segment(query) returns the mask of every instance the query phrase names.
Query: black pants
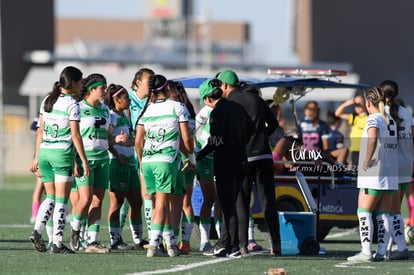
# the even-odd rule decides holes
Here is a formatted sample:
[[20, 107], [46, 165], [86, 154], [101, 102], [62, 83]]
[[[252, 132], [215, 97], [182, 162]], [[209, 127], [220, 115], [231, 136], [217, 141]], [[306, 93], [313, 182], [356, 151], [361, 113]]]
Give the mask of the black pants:
[[275, 190], [273, 182], [274, 173], [273, 162], [270, 158], [261, 160], [253, 161], [248, 163], [248, 175], [242, 183], [240, 195], [237, 199], [237, 208], [239, 220], [239, 239], [240, 247], [247, 247], [248, 241], [248, 228], [250, 208], [250, 200], [253, 182], [255, 183], [257, 189], [261, 207], [264, 212], [264, 217], [270, 236], [272, 243], [272, 247], [275, 249], [280, 248], [280, 230], [279, 219], [275, 204]]
[[221, 230], [221, 235], [218, 243], [229, 251], [234, 250], [239, 248], [238, 227], [238, 222], [239, 222], [236, 209], [236, 200], [239, 195], [242, 181], [245, 176], [247, 166], [236, 165], [232, 165], [221, 163], [215, 163], [214, 169], [215, 169], [216, 186], [217, 194], [223, 214], [223, 222]]

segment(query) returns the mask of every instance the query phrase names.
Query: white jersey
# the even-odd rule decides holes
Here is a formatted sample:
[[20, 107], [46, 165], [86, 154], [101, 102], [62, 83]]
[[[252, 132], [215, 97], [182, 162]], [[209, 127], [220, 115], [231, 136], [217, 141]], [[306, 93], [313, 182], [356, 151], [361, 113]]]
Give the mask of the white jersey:
[[[128, 134], [129, 140], [133, 140], [132, 124], [131, 123], [127, 116], [124, 112], [120, 115], [112, 110], [110, 112], [110, 123], [112, 130], [112, 136], [115, 137], [123, 133]], [[134, 166], [136, 165], [135, 156], [135, 149], [133, 144], [129, 146], [125, 146], [121, 144], [114, 144], [114, 149], [123, 157], [128, 158], [128, 164]], [[111, 160], [116, 157], [109, 152]]]
[[398, 153], [399, 157], [398, 164], [399, 169], [398, 172], [399, 179], [399, 183], [406, 183], [411, 182], [413, 170], [414, 153], [413, 146], [413, 140], [412, 133], [413, 121], [412, 116], [409, 110], [401, 106], [400, 106], [398, 110], [398, 117], [400, 118], [400, 122], [398, 134]]
[[108, 132], [110, 120], [110, 111], [108, 107], [104, 104], [100, 103], [98, 107], [92, 106], [85, 100], [79, 102], [81, 116], [80, 127], [80, 131], [84, 146], [86, 155], [89, 160], [103, 160], [109, 158], [108, 153]]
[[58, 149], [67, 150], [72, 147], [72, 138], [71, 134], [70, 121], [80, 121], [79, 103], [69, 94], [64, 94], [62, 93], [54, 104], [51, 112], [45, 112], [44, 108], [44, 104], [47, 97], [43, 101], [40, 109], [40, 113], [43, 117], [43, 140], [39, 148], [52, 149]]
[[[398, 190], [398, 145], [396, 124], [389, 115], [390, 124], [388, 125], [380, 113], [369, 114], [361, 139], [359, 159], [357, 184], [358, 188], [366, 188], [378, 190]], [[372, 159], [372, 164], [365, 172], [362, 167], [366, 157], [368, 138], [368, 128], [378, 128], [378, 135], [376, 147]]]
[[[196, 147], [195, 151], [200, 151], [207, 143], [210, 136], [210, 124], [209, 122], [210, 114], [213, 109], [210, 107], [206, 105], [204, 105], [202, 109], [197, 113], [196, 118]], [[212, 153], [207, 156], [209, 158], [213, 158], [213, 154]]]
[[149, 104], [146, 111], [138, 122], [139, 125], [143, 125], [146, 133], [145, 136], [145, 143], [142, 156], [142, 162], [166, 162], [171, 163], [175, 161], [179, 152], [180, 138], [180, 128], [179, 123], [184, 122], [188, 122], [188, 114], [185, 105], [181, 103], [167, 99], [167, 100], [158, 101]]

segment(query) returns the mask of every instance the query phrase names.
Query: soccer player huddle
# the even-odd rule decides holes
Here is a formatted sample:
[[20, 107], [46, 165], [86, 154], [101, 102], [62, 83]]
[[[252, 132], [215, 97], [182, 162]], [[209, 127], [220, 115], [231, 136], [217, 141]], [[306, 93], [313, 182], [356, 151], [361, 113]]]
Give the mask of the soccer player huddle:
[[[209, 256], [240, 258], [262, 248], [254, 241], [250, 211], [250, 193], [255, 182], [269, 234], [270, 254], [281, 255], [281, 245], [273, 182], [275, 167], [273, 161], [280, 159], [289, 147], [285, 138], [271, 151], [269, 138], [279, 126], [276, 117], [257, 91], [247, 84], [239, 81], [237, 74], [230, 70], [221, 71], [213, 78], [205, 80], [199, 87], [201, 110], [197, 114], [181, 82], [171, 80], [147, 68], [139, 69], [131, 81], [131, 91], [119, 84], [108, 84], [104, 75], [94, 73], [84, 77], [77, 67], [67, 66], [61, 73], [52, 90], [43, 100], [40, 108], [35, 155], [30, 167], [32, 172], [38, 172], [47, 196], [40, 205], [30, 240], [38, 252], [67, 253], [83, 250], [87, 253], [107, 253], [111, 250], [146, 249], [147, 257], [162, 256], [174, 257], [191, 252], [190, 240], [195, 218], [191, 203], [192, 188], [196, 179], [200, 184], [204, 199], [200, 214], [200, 251]], [[351, 152], [352, 164], [357, 166], [359, 195], [357, 215], [362, 249], [360, 253], [347, 259], [353, 262], [378, 261], [407, 259], [409, 254], [404, 236], [404, 222], [401, 212], [402, 197], [412, 187], [413, 157], [413, 120], [410, 112], [397, 102], [398, 84], [387, 79], [380, 86], [369, 89], [364, 96], [355, 97], [352, 102], [360, 101], [354, 108], [369, 113], [351, 120], [359, 127], [360, 138], [351, 138]], [[108, 225], [110, 246], [106, 247], [99, 240], [103, 202], [106, 192], [109, 196]], [[329, 151], [329, 158], [334, 158], [333, 163], [345, 163], [348, 151], [344, 148], [336, 147]], [[68, 248], [63, 242], [69, 199], [71, 203], [71, 234]], [[318, 105], [312, 101], [305, 106], [305, 116], [318, 120]], [[125, 244], [121, 233], [128, 217], [133, 244]], [[210, 245], [210, 234], [213, 204], [215, 229], [219, 238], [216, 244]], [[309, 120], [301, 123], [301, 136], [306, 137], [316, 124]], [[374, 212], [378, 228], [376, 254], [372, 253], [374, 230]], [[336, 109], [335, 115], [342, 118], [345, 104]], [[414, 197], [409, 197], [410, 210], [414, 217]], [[48, 244], [43, 241], [41, 233], [46, 228]], [[146, 222], [148, 241], [144, 238], [143, 223]], [[308, 149], [320, 152], [325, 145]], [[398, 248], [392, 251], [394, 241]], [[410, 219], [411, 226], [414, 226], [414, 219]]]

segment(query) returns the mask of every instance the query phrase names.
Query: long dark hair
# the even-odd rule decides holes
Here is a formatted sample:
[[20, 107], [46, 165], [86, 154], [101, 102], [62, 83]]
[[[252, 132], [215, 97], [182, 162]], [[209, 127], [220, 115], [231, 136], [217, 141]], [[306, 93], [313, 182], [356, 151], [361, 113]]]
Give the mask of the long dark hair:
[[44, 110], [49, 113], [53, 111], [53, 107], [61, 93], [61, 88], [67, 89], [69, 90], [73, 88], [73, 82], [77, 82], [82, 79], [82, 73], [78, 68], [71, 66], [66, 66], [62, 71], [60, 75], [59, 80], [54, 83], [52, 90], [49, 94], [49, 95], [46, 99], [44, 105]]
[[384, 91], [384, 95], [386, 99], [389, 99], [387, 103], [387, 100], [386, 102], [389, 107], [389, 112], [392, 118], [393, 118], [397, 125], [397, 129], [399, 129], [399, 127], [401, 120], [398, 115], [398, 110], [399, 106], [396, 101], [399, 92], [398, 89], [398, 85], [395, 81], [391, 80], [384, 80], [380, 85], [383, 91]]
[[131, 89], [135, 91], [139, 88], [138, 87], [136, 83], [137, 80], [142, 80], [143, 75], [147, 73], [148, 74], [152, 76], [156, 75], [155, 74], [154, 71], [148, 68], [143, 68], [139, 70], [135, 73], [135, 74], [131, 84]]
[[116, 109], [115, 108], [114, 96], [115, 97], [119, 97], [124, 93], [128, 93], [126, 89], [121, 85], [119, 85], [111, 83], [107, 88], [106, 94], [104, 100], [105, 105], [106, 105], [112, 110]]
[[195, 118], [196, 114], [194, 107], [190, 100], [184, 87], [181, 81], [170, 81], [171, 84], [175, 86], [178, 92], [177, 97], [179, 101], [180, 102], [186, 105], [187, 108], [189, 112], [191, 118]]
[[160, 93], [166, 95], [166, 90], [168, 83], [168, 81], [166, 77], [162, 75], [157, 74], [150, 77], [149, 82], [149, 91], [147, 99], [142, 111], [141, 112], [138, 118], [136, 123], [138, 124], [138, 122], [141, 118], [147, 109], [150, 100], [153, 95], [155, 101]]
[[106, 85], [106, 78], [102, 74], [96, 73], [92, 73], [82, 80], [82, 86], [79, 93], [74, 97], [79, 101], [80, 101], [89, 93], [91, 89], [97, 87], [101, 85]]

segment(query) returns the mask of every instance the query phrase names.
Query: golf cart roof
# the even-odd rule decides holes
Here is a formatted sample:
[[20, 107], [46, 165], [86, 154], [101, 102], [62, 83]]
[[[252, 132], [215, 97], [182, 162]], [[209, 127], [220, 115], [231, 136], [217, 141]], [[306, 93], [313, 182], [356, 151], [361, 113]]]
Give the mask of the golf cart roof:
[[[366, 89], [370, 87], [370, 86], [366, 84], [356, 83], [346, 83], [339, 81], [335, 81], [316, 78], [291, 77], [275, 78], [266, 78], [262, 79], [256, 78], [245, 78], [241, 77], [240, 81], [256, 85], [258, 88], [279, 87], [293, 87], [316, 88], [345, 88], [362, 89]], [[211, 77], [201, 76], [193, 76], [189, 77], [174, 79], [182, 82], [185, 88], [198, 88], [202, 82], [208, 79], [211, 79]]]

